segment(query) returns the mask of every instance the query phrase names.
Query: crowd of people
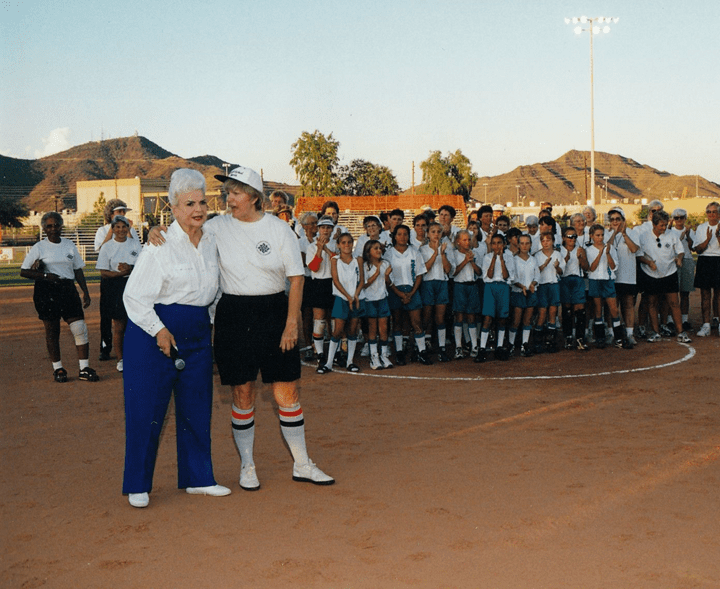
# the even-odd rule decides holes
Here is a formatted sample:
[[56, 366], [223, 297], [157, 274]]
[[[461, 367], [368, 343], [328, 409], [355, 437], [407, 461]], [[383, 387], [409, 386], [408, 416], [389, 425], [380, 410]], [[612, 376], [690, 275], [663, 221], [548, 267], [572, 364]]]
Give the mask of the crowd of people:
[[317, 373], [326, 374], [339, 364], [354, 373], [360, 370], [355, 358], [361, 333], [364, 340], [362, 355], [369, 355], [370, 369], [381, 370], [412, 361], [429, 364], [471, 357], [477, 362], [569, 350], [586, 351], [611, 345], [623, 349], [633, 349], [641, 339], [654, 344], [667, 336], [690, 344], [689, 295], [696, 287], [701, 290], [702, 324], [695, 335], [706, 338], [717, 325], [720, 312], [720, 234], [717, 201], [706, 206], [707, 221], [692, 230], [686, 210], [678, 208], [669, 215], [659, 200], [650, 202], [646, 222], [631, 228], [620, 205], [609, 210], [606, 223], [599, 223], [595, 209], [589, 206], [568, 218], [563, 226], [553, 217], [551, 203], [542, 203], [539, 214], [526, 217], [524, 230], [514, 226], [500, 207], [483, 206], [469, 214], [465, 229], [453, 223], [457, 211], [447, 204], [435, 211], [426, 209], [406, 224], [404, 212], [398, 209], [363, 218], [364, 233], [355, 240], [345, 227], [338, 224], [339, 206], [328, 200], [318, 213], [304, 212], [297, 220], [285, 194], [276, 190], [270, 200], [274, 213], [295, 229], [303, 256], [306, 278], [303, 311], [306, 361], [317, 360]]
[[[650, 202], [646, 223], [630, 228], [622, 207], [612, 207], [603, 226], [591, 206], [571, 217], [563, 228], [553, 217], [550, 204], [525, 220], [525, 230], [515, 227], [507, 216], [487, 205], [469, 214], [466, 228], [454, 223], [458, 211], [448, 205], [422, 211], [407, 224], [402, 209], [366, 216], [358, 239], [339, 223], [339, 206], [328, 200], [318, 213], [305, 211], [297, 220], [284, 192], [271, 193], [272, 215], [264, 211], [263, 181], [255, 171], [240, 166], [219, 178], [227, 196], [227, 214], [209, 219], [203, 174], [186, 168], [173, 172], [168, 197], [175, 221], [168, 227], [153, 227], [143, 248], [126, 216], [127, 204], [118, 200], [109, 201], [96, 240], [101, 281], [101, 360], [108, 360], [114, 347], [123, 376], [126, 420], [126, 451], [123, 490], [133, 507], [148, 506], [160, 435], [171, 396], [175, 399], [178, 457], [178, 486], [190, 494], [224, 496], [232, 492], [214, 480], [210, 441], [213, 356], [223, 383], [232, 389], [231, 427], [241, 463], [239, 486], [250, 492], [261, 488], [254, 461], [256, 381], [258, 375], [272, 388], [282, 435], [293, 457], [292, 479], [319, 485], [335, 483], [308, 456], [298, 384], [301, 374], [301, 351], [324, 375], [341, 366], [351, 373], [362, 370], [355, 358], [362, 340], [371, 370], [385, 370], [414, 361], [427, 365], [471, 358], [476, 362], [568, 350], [586, 351], [608, 345], [631, 350], [640, 338], [652, 343], [668, 336], [689, 344], [689, 293], [700, 288], [702, 323], [695, 335], [710, 336], [720, 314], [720, 204], [712, 202], [706, 206], [707, 221], [691, 230], [683, 208], [668, 215], [659, 201]], [[100, 378], [89, 365], [89, 339], [83, 311], [92, 303], [82, 270], [84, 263], [74, 243], [61, 237], [63, 219], [58, 213], [46, 213], [41, 221], [46, 237], [32, 248], [22, 265], [21, 275], [35, 282], [33, 301], [44, 328], [55, 382], [69, 380], [59, 354], [60, 319], [66, 321], [75, 339], [81, 380], [95, 382]]]

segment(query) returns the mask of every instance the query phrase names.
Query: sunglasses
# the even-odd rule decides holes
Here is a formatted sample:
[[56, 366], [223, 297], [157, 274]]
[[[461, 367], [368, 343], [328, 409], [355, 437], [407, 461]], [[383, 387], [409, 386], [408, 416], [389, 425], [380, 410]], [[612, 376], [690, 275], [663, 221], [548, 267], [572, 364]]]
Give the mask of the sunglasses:
[[568, 239], [577, 239], [578, 236], [576, 235], [566, 235], [565, 237]]
[[682, 220], [687, 218], [684, 216], [676, 216], [672, 218], [675, 220]]
[[661, 248], [662, 246], [660, 241], [660, 237], [656, 237], [657, 245], [658, 248]]
[[622, 219], [622, 217], [610, 217], [609, 220], [612, 221], [621, 221]]

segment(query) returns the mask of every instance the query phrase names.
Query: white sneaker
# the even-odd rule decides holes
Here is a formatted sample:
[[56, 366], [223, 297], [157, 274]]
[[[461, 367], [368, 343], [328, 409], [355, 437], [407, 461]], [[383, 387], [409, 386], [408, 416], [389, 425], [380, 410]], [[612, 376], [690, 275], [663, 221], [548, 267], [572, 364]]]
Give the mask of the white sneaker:
[[260, 487], [259, 479], [256, 474], [255, 464], [252, 464], [247, 466], [243, 465], [241, 469], [239, 484], [241, 488], [247, 491], [257, 491]]
[[378, 354], [374, 354], [371, 356], [370, 365], [371, 369], [376, 370], [383, 369], [384, 367]]
[[369, 357], [370, 355], [370, 348], [368, 343], [366, 342], [363, 346], [361, 350], [360, 355], [362, 357]]
[[647, 340], [648, 343], [655, 343], [659, 342], [663, 339], [662, 338], [659, 333], [653, 333], [648, 335]]
[[456, 347], [454, 358], [457, 360], [465, 358], [464, 357], [464, 355], [462, 347]]
[[123, 372], [123, 361], [124, 360], [120, 359], [117, 364], [117, 371], [119, 372]]
[[146, 492], [142, 493], [129, 493], [128, 498], [130, 505], [137, 508], [144, 508], [148, 506], [149, 502], [149, 494]]
[[186, 487], [186, 493], [196, 495], [205, 495], [217, 497], [230, 495], [232, 491], [228, 488], [217, 484], [212, 486], [198, 487]]
[[330, 485], [334, 484], [335, 480], [323, 472], [309, 459], [308, 462], [304, 464], [295, 463], [293, 467], [293, 480], [300, 482], [309, 482], [318, 485]]
[[478, 354], [478, 346], [474, 346], [476, 347], [473, 347], [470, 353], [470, 357], [472, 358], [476, 358]]
[[711, 332], [711, 328], [709, 323], [704, 323], [700, 330], [697, 332], [697, 336], [701, 337], [705, 337], [710, 336]]
[[679, 333], [677, 337], [677, 341], [680, 343], [691, 343], [692, 340], [691, 340], [687, 334], [683, 331], [683, 332]]
[[394, 368], [394, 366], [390, 359], [388, 355], [384, 354], [380, 357], [383, 366], [382, 367], [386, 369], [390, 369]]

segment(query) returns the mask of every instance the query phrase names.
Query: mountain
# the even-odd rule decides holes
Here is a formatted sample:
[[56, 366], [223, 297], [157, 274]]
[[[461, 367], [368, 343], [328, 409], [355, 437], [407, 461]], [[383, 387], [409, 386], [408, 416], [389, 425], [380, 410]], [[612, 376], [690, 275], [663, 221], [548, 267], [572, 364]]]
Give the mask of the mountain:
[[[508, 173], [492, 177], [480, 177], [474, 187], [470, 197], [480, 202], [501, 203], [516, 202], [518, 194], [521, 202], [525, 194], [525, 204], [531, 201], [570, 205], [576, 202], [582, 203], [589, 199], [590, 186], [590, 152], [571, 150], [554, 161], [518, 167]], [[596, 202], [605, 197], [606, 175], [607, 179], [607, 199], [630, 202], [640, 199], [665, 199], [684, 196], [695, 196], [696, 176], [679, 176], [644, 165], [624, 156], [595, 151]], [[720, 185], [697, 177], [698, 194], [720, 198]]]
[[185, 159], [166, 150], [144, 137], [135, 136], [87, 143], [38, 160], [24, 160], [0, 156], [0, 195], [26, 199], [27, 206], [36, 210], [55, 209], [54, 198], [59, 197], [68, 202], [74, 200], [77, 181], [135, 177], [168, 179], [174, 170], [182, 166], [199, 170], [206, 178], [208, 189], [219, 188], [219, 182], [212, 176], [226, 172], [222, 166], [225, 162], [214, 156], [208, 155]]

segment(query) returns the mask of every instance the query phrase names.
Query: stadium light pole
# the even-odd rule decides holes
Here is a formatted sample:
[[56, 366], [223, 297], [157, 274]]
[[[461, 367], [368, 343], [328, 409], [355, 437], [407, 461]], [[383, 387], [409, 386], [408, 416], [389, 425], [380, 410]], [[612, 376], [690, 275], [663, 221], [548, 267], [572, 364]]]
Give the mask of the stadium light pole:
[[486, 183], [483, 184], [484, 188], [484, 202], [483, 204], [487, 203], [487, 188], [488, 184]]
[[[609, 22], [618, 23], [619, 17], [596, 17], [592, 18], [584, 16], [580, 17], [565, 18], [565, 24], [575, 24], [574, 32], [579, 35], [583, 32], [589, 32], [590, 44], [590, 86], [591, 94], [590, 98], [591, 106], [591, 175], [590, 184], [591, 190], [590, 205], [595, 207], [595, 172], [594, 157], [595, 153], [594, 138], [594, 83], [593, 38], [595, 34], [610, 32]], [[584, 25], [589, 24], [589, 28], [584, 28], [580, 25]], [[597, 25], [605, 23], [603, 28]]]

